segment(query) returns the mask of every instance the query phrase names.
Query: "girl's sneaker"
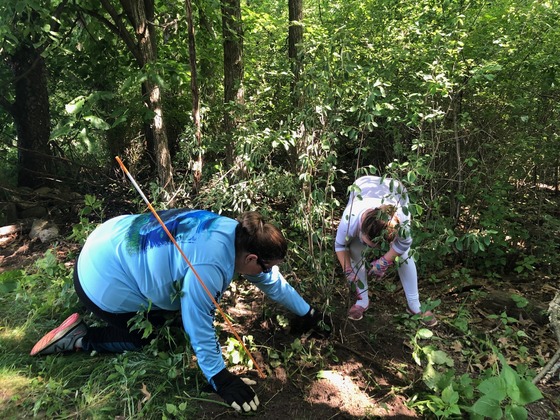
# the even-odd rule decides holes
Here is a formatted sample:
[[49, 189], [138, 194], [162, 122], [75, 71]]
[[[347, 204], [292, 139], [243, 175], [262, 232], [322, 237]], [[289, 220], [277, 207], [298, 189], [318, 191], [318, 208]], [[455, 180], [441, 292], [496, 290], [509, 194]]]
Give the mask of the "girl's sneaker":
[[412, 312], [409, 308], [407, 308], [407, 312], [412, 315], [417, 315], [420, 317], [420, 321], [426, 326], [429, 327], [433, 327], [437, 325], [438, 323], [437, 319], [436, 319], [434, 314], [430, 311], [420, 312], [416, 313]]
[[46, 334], [35, 344], [30, 353], [31, 356], [40, 355], [45, 355], [66, 352], [75, 350], [76, 341], [86, 335], [87, 329], [86, 325], [82, 321], [78, 313], [74, 313], [56, 328]]
[[355, 304], [349, 309], [348, 314], [348, 318], [355, 321], [361, 320], [363, 317], [363, 313], [368, 309], [356, 304]]

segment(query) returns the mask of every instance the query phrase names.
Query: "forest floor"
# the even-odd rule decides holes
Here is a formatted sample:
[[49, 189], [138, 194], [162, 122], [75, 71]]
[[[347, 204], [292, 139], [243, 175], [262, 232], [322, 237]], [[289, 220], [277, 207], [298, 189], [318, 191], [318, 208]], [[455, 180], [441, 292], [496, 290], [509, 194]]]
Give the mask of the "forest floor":
[[[253, 337], [254, 357], [267, 378], [258, 378], [255, 370], [237, 369], [240, 374], [256, 380], [255, 390], [261, 402], [260, 411], [250, 417], [268, 419], [350, 419], [373, 418], [406, 419], [431, 417], [428, 411], [421, 412], [411, 407], [411, 401], [426, 401], [430, 392], [422, 380], [423, 367], [416, 364], [413, 357], [415, 333], [423, 326], [405, 313], [404, 293], [393, 274], [370, 285], [370, 308], [361, 321], [347, 320], [348, 297], [341, 291], [329, 303], [333, 331], [329, 337], [307, 336], [295, 341], [282, 319], [289, 319], [290, 315], [267, 299], [247, 282], [241, 281], [234, 282], [224, 298], [223, 306], [234, 321], [234, 326], [240, 335]], [[457, 375], [466, 373], [473, 377], [497, 366], [498, 362], [476, 343], [475, 336], [482, 341], [493, 338], [511, 366], [523, 364], [536, 371], [553, 356], [559, 346], [547, 322], [546, 311], [548, 304], [558, 290], [558, 277], [534, 274], [529, 278], [469, 278], [468, 283], [458, 278], [461, 267], [451, 267], [420, 282], [421, 299], [441, 302], [435, 309], [440, 324], [430, 330], [435, 334], [429, 342], [419, 341], [422, 346], [432, 344], [452, 357]], [[29, 266], [43, 255], [48, 246], [21, 236], [0, 248], [0, 272]], [[560, 379], [557, 375], [539, 387], [545, 398], [527, 406], [530, 419], [551, 419], [560, 417]], [[221, 398], [209, 392], [196, 400], [200, 409], [198, 419], [224, 419], [241, 417], [230, 409], [218, 403]], [[513, 294], [524, 297], [530, 304], [530, 310], [521, 310], [507, 300]], [[223, 327], [220, 340], [223, 346], [231, 334]], [[58, 243], [57, 253], [64, 261], [64, 243]], [[461, 319], [468, 321], [468, 332], [459, 327]], [[10, 395], [10, 390], [0, 389], [2, 399]], [[505, 310], [512, 319], [505, 321], [501, 315]], [[295, 281], [295, 277], [285, 273], [288, 280]]]
[[[384, 284], [395, 278], [377, 282], [370, 293], [370, 308], [361, 321], [349, 321], [346, 316], [346, 298], [340, 295], [332, 313], [333, 333], [327, 338], [312, 335], [302, 339], [303, 348], [319, 348], [322, 358], [310, 351], [299, 350], [292, 345], [294, 338], [271, 317], [266, 319], [261, 308], [263, 301], [259, 293], [239, 288], [229, 296], [228, 312], [237, 322], [235, 326], [240, 334], [253, 336], [255, 343], [266, 349], [288, 349], [298, 361], [291, 363], [289, 372], [281, 365], [274, 368], [274, 362], [265, 351], [255, 352], [267, 375], [267, 379], [259, 380], [254, 372], [250, 377], [258, 382], [255, 388], [264, 407], [256, 418], [281, 419], [380, 418], [403, 419], [430, 417], [429, 412], [419, 413], [409, 406], [414, 398], [425, 399], [431, 393], [422, 381], [423, 368], [415, 363], [412, 354], [414, 350], [413, 337], [422, 325], [405, 314], [404, 294], [400, 286], [389, 292]], [[542, 278], [519, 282], [512, 278], [508, 281], [490, 282], [486, 279], [476, 279], [467, 287], [457, 287], [449, 272], [441, 273], [438, 282], [424, 282], [421, 287], [421, 296], [442, 301], [436, 309], [439, 324], [431, 329], [435, 337], [421, 345], [434, 345], [452, 358], [458, 376], [466, 372], [474, 378], [485, 370], [497, 368], [498, 360], [480, 350], [480, 358], [476, 353], [476, 345], [469, 350], [464, 341], [474, 343], [454, 324], [460, 312], [469, 314], [468, 325], [470, 333], [483, 337], [487, 335], [494, 337], [509, 363], [514, 366], [523, 363], [538, 369], [538, 359], [548, 361], [560, 346], [542, 316], [558, 288], [558, 279]], [[529, 419], [560, 419], [560, 379], [557, 375], [545, 385], [538, 386], [545, 398], [528, 406]], [[531, 312], [515, 311], [505, 297], [515, 294], [531, 302]], [[202, 404], [204, 418], [229, 418], [228, 411], [211, 404]], [[509, 321], [511, 330], [507, 332], [501, 314], [504, 310], [518, 321]], [[524, 331], [528, 336], [523, 342], [515, 339], [518, 331]], [[281, 308], [273, 308], [270, 312], [281, 313]], [[534, 288], [539, 282], [543, 287]], [[480, 298], [473, 299], [473, 293]]]

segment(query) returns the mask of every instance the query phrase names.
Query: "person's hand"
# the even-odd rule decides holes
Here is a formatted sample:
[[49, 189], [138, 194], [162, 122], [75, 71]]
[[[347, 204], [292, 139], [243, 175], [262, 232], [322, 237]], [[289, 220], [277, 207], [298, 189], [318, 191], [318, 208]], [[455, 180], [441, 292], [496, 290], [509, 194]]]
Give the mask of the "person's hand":
[[[291, 334], [296, 335], [300, 335], [309, 331], [313, 329], [317, 332], [326, 334], [326, 335], [330, 334], [332, 327], [328, 318], [323, 316], [320, 312], [311, 307], [307, 314], [303, 316], [299, 316], [292, 319], [290, 326], [290, 330]], [[323, 327], [319, 325], [322, 320], [324, 325]]]
[[358, 280], [357, 271], [356, 273], [352, 267], [349, 267], [344, 270], [344, 272], [345, 276], [348, 283], [354, 283]]
[[392, 262], [388, 261], [385, 257], [382, 256], [382, 257], [378, 259], [373, 261], [371, 264], [371, 268], [368, 273], [370, 275], [374, 274], [375, 275], [379, 277], [382, 277], [385, 273], [388, 268], [392, 265]]
[[[243, 379], [228, 371], [226, 367], [213, 377], [212, 378], [217, 394], [224, 399], [226, 403], [239, 412], [243, 411], [244, 412], [256, 411], [260, 403], [257, 396], [253, 390]], [[251, 384], [255, 384], [255, 382], [251, 380]]]

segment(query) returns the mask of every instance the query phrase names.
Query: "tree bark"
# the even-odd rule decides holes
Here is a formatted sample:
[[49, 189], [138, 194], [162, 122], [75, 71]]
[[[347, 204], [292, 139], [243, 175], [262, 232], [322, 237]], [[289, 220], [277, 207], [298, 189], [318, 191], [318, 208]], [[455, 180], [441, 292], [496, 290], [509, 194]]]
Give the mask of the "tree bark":
[[[128, 32], [120, 14], [115, 9], [109, 0], [101, 0], [101, 4], [111, 17], [115, 25], [109, 27], [119, 35], [142, 69], [144, 69], [157, 61], [157, 36], [154, 24], [154, 0], [119, 0], [128, 20], [134, 28], [134, 38]], [[169, 191], [173, 189], [173, 175], [168, 140], [165, 127], [161, 86], [155, 82], [156, 78], [148, 76], [147, 80], [142, 83], [142, 91], [146, 107], [153, 112], [153, 118], [145, 127], [148, 152], [156, 167], [159, 183], [165, 190]]]
[[[289, 0], [289, 21], [288, 44], [288, 54], [292, 73], [291, 86], [292, 105], [294, 110], [300, 110], [303, 104], [303, 98], [299, 84], [301, 74], [303, 67], [303, 55], [301, 51], [301, 45], [303, 41], [303, 28], [302, 24], [303, 16], [303, 0]], [[297, 170], [298, 157], [305, 148], [304, 140], [306, 135], [306, 127], [302, 120], [296, 130], [296, 146], [290, 146], [289, 155], [289, 159], [290, 165], [293, 171]]]
[[[18, 149], [17, 179], [18, 186], [36, 187], [49, 183], [49, 179], [53, 178], [55, 166], [52, 158], [53, 154], [49, 144], [51, 131], [50, 126], [50, 111], [46, 62], [42, 54], [51, 43], [50, 41], [40, 42], [41, 47], [35, 48], [37, 34], [32, 29], [25, 39], [19, 40], [19, 45], [13, 52], [7, 53], [0, 49], [2, 57], [11, 69], [13, 75], [14, 95], [15, 99], [12, 104], [0, 91], [0, 104], [14, 119], [17, 135]], [[15, 21], [20, 20], [25, 22], [32, 27], [36, 25], [42, 25], [41, 21], [45, 19], [49, 20], [51, 31], [55, 32], [59, 30], [60, 24], [60, 17], [65, 9], [67, 1], [62, 0], [49, 16], [35, 14], [31, 16], [25, 15], [18, 15], [14, 17]]]
[[186, 6], [188, 29], [189, 55], [191, 74], [192, 111], [193, 120], [195, 125], [195, 135], [198, 148], [198, 155], [196, 167], [194, 169], [194, 191], [198, 191], [201, 177], [202, 165], [201, 140], [200, 109], [199, 90], [197, 80], [196, 47], [192, 13], [192, 7], [191, 0], [185, 0]]
[[302, 24], [303, 16], [303, 0], [289, 0], [289, 21], [288, 52], [293, 76], [291, 86], [291, 92], [293, 96], [293, 104], [296, 109], [301, 106], [301, 95], [299, 90], [297, 87], [303, 67], [303, 60], [301, 48], [301, 44], [303, 41], [303, 28]]
[[45, 61], [38, 51], [33, 46], [22, 45], [13, 55], [8, 58], [15, 80], [15, 101], [10, 109], [15, 123], [18, 139], [18, 186], [37, 187], [45, 183], [45, 178], [40, 177], [50, 174], [53, 167], [51, 158], [52, 154], [49, 146], [50, 132], [50, 112], [47, 82], [47, 74]]
[[[244, 100], [243, 77], [244, 73], [243, 58], [243, 35], [241, 13], [240, 0], [222, 0], [221, 6], [222, 10], [222, 26], [224, 58], [224, 100], [225, 106], [223, 122], [223, 133], [226, 139], [233, 139], [238, 122], [237, 115], [239, 105], [242, 105]], [[226, 143], [226, 161], [229, 166], [233, 165], [234, 159], [234, 145], [231, 140]]]

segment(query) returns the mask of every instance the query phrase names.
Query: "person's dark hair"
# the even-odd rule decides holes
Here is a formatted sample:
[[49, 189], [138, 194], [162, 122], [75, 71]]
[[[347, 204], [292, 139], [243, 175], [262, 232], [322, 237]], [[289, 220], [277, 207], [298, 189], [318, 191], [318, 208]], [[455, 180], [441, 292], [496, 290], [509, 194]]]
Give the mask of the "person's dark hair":
[[362, 222], [361, 228], [361, 232], [373, 241], [381, 236], [386, 240], [391, 241], [395, 238], [396, 232], [396, 227], [391, 221], [395, 215], [396, 207], [391, 205], [383, 205], [367, 213]]
[[247, 252], [258, 255], [263, 261], [282, 260], [286, 257], [287, 251], [287, 241], [279, 229], [270, 223], [265, 223], [261, 214], [254, 211], [250, 211], [242, 214], [238, 219], [239, 223], [236, 229], [236, 233], [235, 242], [236, 252]]

